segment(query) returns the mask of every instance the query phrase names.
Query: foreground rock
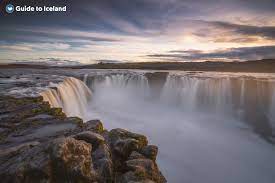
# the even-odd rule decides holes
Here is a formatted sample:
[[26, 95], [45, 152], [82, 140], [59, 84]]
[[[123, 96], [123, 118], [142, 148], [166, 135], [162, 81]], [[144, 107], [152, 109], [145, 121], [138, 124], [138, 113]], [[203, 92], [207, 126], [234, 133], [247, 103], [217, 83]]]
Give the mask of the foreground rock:
[[166, 182], [155, 162], [158, 150], [156, 146], [148, 145], [148, 141], [145, 136], [127, 131], [122, 129], [114, 129], [109, 132], [103, 128], [102, 123], [98, 120], [94, 120], [84, 123], [80, 118], [67, 118], [60, 108], [50, 108], [49, 104], [43, 101], [41, 97], [35, 98], [24, 98], [18, 99], [10, 97], [0, 96], [0, 178], [1, 182], [79, 182], [83, 183], [88, 182]]

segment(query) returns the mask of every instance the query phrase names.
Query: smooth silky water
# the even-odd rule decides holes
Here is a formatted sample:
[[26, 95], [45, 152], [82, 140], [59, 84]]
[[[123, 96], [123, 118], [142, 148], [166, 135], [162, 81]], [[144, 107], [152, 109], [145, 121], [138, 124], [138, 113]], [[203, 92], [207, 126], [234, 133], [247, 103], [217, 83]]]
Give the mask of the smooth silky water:
[[54, 106], [63, 108], [67, 115], [81, 117], [86, 120], [98, 118], [102, 120], [106, 129], [119, 128], [124, 128], [146, 135], [152, 144], [156, 144], [159, 148], [158, 162], [162, 171], [167, 178], [168, 182], [179, 183], [183, 182], [194, 183], [207, 182], [222, 183], [242, 183], [246, 182], [253, 183], [273, 183], [275, 179], [275, 148], [274, 144], [275, 110], [275, 84], [274, 75], [258, 74], [210, 73], [170, 72], [164, 81], [151, 81], [144, 72], [135, 72], [113, 71], [95, 72], [87, 71], [81, 81], [74, 78], [68, 78], [53, 89], [43, 92], [42, 96]]

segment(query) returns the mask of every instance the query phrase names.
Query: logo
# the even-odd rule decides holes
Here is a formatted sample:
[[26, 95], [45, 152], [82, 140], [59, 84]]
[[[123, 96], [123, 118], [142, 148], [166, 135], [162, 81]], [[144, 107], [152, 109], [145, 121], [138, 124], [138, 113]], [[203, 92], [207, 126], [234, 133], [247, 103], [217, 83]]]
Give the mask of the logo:
[[14, 6], [12, 4], [8, 4], [6, 7], [6, 12], [10, 14], [14, 12]]

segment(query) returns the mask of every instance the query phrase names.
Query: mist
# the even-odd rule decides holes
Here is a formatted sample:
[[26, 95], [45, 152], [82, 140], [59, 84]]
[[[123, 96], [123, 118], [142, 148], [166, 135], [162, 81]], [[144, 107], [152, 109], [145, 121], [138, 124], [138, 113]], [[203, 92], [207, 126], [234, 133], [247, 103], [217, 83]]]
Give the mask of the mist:
[[[144, 74], [113, 74], [110, 75], [87, 77], [86, 82], [92, 91], [92, 99], [89, 104], [87, 118], [97, 118], [103, 120], [108, 129], [117, 128], [122, 126], [127, 129], [147, 135], [153, 143], [159, 146], [160, 150], [158, 162], [169, 182], [203, 182], [240, 182], [272, 182], [275, 178], [275, 165], [274, 146], [269, 143], [269, 124], [275, 119], [270, 115], [267, 121], [260, 120], [261, 126], [248, 119], [264, 117], [262, 114], [252, 114], [251, 111], [258, 110], [267, 113], [274, 110], [274, 103], [264, 103], [266, 97], [271, 97], [274, 102], [274, 96], [266, 96], [274, 94], [274, 82], [259, 79], [242, 77], [238, 78], [225, 77], [215, 78], [169, 75], [160, 89], [149, 80]], [[263, 93], [265, 92], [261, 99], [263, 106], [255, 103], [254, 97]], [[253, 88], [254, 95], [249, 94], [251, 88]], [[250, 109], [253, 102], [255, 104], [254, 108]], [[155, 91], [157, 87], [159, 92]]]

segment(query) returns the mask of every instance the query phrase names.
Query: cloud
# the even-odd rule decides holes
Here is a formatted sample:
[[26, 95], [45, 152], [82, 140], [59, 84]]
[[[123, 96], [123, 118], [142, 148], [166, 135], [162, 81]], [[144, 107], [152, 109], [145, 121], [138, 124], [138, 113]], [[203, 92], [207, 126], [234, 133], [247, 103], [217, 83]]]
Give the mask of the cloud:
[[[249, 1], [239, 0], [129, 0], [84, 0], [80, 2], [75, 0], [55, 1], [11, 0], [14, 5], [67, 5], [67, 12], [61, 13], [22, 13], [16, 12], [11, 16], [6, 16], [1, 20], [0, 33], [0, 58], [12, 58], [17, 57], [36, 58], [47, 55], [54, 58], [59, 56], [71, 60], [103, 60], [107, 59], [114, 60], [133, 60], [142, 61], [140, 55], [159, 53], [165, 53], [170, 50], [176, 49], [181, 50], [198, 49], [197, 54], [206, 54], [206, 52], [198, 53], [203, 50], [225, 49], [237, 47], [256, 47], [275, 44], [275, 16], [274, 12], [275, 4], [273, 0], [264, 0], [260, 1], [254, 0]], [[175, 59], [175, 53], [170, 53], [169, 59]]]
[[174, 61], [192, 61], [213, 60], [221, 60], [225, 61], [242, 60], [254, 60], [268, 58], [275, 58], [275, 45], [273, 46], [269, 46], [251, 47], [247, 47], [233, 48], [221, 50], [217, 50], [209, 52], [205, 52], [200, 50], [175, 50], [168, 52], [170, 53], [162, 54], [157, 54], [147, 55], [147, 57], [164, 60], [168, 59]]
[[195, 20], [186, 20], [182, 21], [181, 20], [182, 26], [176, 22], [173, 26], [167, 28], [168, 33], [168, 37], [175, 37], [175, 39], [183, 39], [193, 37], [191, 38], [196, 40], [201, 43], [208, 43], [209, 47], [213, 45], [213, 43], [219, 45], [231, 44], [231, 47], [248, 46], [258, 46], [271, 45], [275, 44], [275, 26], [267, 26], [249, 25], [239, 24], [228, 22], [215, 21]]
[[33, 49], [33, 47], [28, 45], [21, 44], [18, 44], [14, 45], [0, 45], [0, 49], [6, 50], [19, 51], [32, 51]]
[[0, 44], [0, 48], [4, 50], [22, 51], [28, 52], [29, 51], [34, 51], [41, 50], [45, 51], [54, 50], [66, 50], [70, 48], [71, 46], [71, 45], [64, 43], [9, 43], [3, 42], [1, 43]]
[[71, 46], [69, 44], [61, 43], [42, 43], [38, 44], [32, 45], [35, 46], [35, 49], [48, 50], [66, 50], [70, 48]]
[[244, 25], [231, 23], [225, 22], [206, 22], [211, 25], [209, 26], [214, 26], [215, 28], [222, 29], [229, 31], [231, 31], [236, 34], [239, 34], [245, 36], [259, 36], [268, 39], [275, 39], [275, 26], [258, 26]]

